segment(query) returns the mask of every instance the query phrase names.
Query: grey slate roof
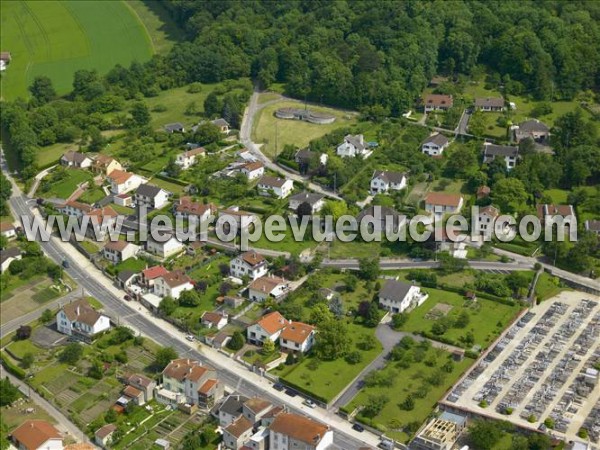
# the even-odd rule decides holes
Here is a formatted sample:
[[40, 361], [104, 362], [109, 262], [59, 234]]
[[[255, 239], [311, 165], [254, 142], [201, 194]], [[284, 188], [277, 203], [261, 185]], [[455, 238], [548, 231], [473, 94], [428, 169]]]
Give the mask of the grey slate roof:
[[435, 133], [427, 138], [421, 143], [423, 144], [432, 143], [440, 147], [446, 145], [449, 141], [447, 137], [439, 133]]
[[379, 297], [388, 299], [394, 302], [401, 302], [405, 298], [409, 291], [411, 287], [411, 285], [395, 280], [387, 280], [384, 285], [381, 289], [379, 293]]
[[280, 178], [269, 176], [264, 176], [258, 181], [258, 185], [264, 185], [272, 187], [276, 187], [281, 188], [287, 180], [284, 178]]
[[384, 171], [374, 171], [372, 179], [380, 178], [389, 183], [393, 183], [400, 184], [406, 176], [406, 174], [398, 172]]
[[321, 194], [304, 192], [303, 193], [297, 194], [291, 197], [290, 198], [290, 202], [293, 201], [297, 201], [301, 203], [306, 202], [310, 204], [311, 206], [317, 203], [325, 197]]
[[133, 276], [137, 274], [137, 272], [132, 270], [124, 270], [119, 272], [117, 276], [120, 281], [124, 283], [125, 283]]
[[492, 159], [496, 156], [500, 156], [505, 157], [509, 156], [516, 157], [518, 154], [518, 147], [492, 144], [484, 145], [484, 155], [486, 159]]
[[136, 194], [144, 196], [151, 198], [155, 198], [160, 192], [163, 189], [159, 187], [151, 184], [142, 184], [137, 188], [136, 193]]
[[211, 123], [219, 127], [221, 127], [225, 126], [229, 127], [229, 123], [223, 118], [219, 118], [214, 120]]
[[177, 122], [175, 123], [167, 124], [164, 126], [165, 130], [171, 132], [176, 131], [180, 131], [184, 130], [184, 125], [181, 123]]
[[478, 107], [504, 107], [505, 102], [503, 98], [477, 98], [475, 101], [475, 106]]
[[526, 121], [519, 124], [519, 130], [527, 132], [549, 132], [549, 127], [545, 124], [535, 119], [531, 119]]
[[12, 247], [5, 250], [0, 251], [0, 263], [4, 263], [8, 258], [14, 258], [21, 255], [21, 253], [20, 249], [16, 247]]
[[239, 395], [230, 395], [221, 405], [218, 410], [234, 416], [242, 414], [243, 405], [248, 399], [247, 397]]
[[362, 151], [366, 149], [367, 146], [363, 139], [362, 143], [361, 140], [362, 135], [346, 135], [345, 137], [345, 141], [354, 146], [358, 151]]
[[303, 150], [298, 150], [295, 156], [296, 159], [301, 161], [306, 162], [310, 161], [313, 157], [316, 157], [317, 153], [312, 151], [308, 149], [301, 149]]

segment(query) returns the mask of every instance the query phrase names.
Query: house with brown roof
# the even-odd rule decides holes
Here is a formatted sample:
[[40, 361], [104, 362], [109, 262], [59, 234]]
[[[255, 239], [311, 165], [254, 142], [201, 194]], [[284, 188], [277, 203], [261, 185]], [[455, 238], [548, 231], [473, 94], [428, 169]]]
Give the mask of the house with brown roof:
[[93, 162], [92, 159], [83, 153], [75, 151], [68, 151], [62, 155], [60, 159], [60, 165], [71, 168], [79, 168], [83, 169], [91, 167]]
[[177, 155], [175, 160], [175, 164], [181, 167], [182, 170], [186, 170], [197, 162], [198, 159], [206, 156], [206, 150], [202, 147], [195, 147], [197, 148], [187, 149], [183, 152]]
[[212, 329], [220, 330], [226, 326], [228, 322], [228, 318], [227, 314], [218, 312], [213, 312], [205, 311], [201, 317], [201, 324], [207, 328]]
[[434, 192], [430, 192], [425, 199], [425, 207], [426, 211], [432, 214], [438, 215], [459, 213], [463, 205], [463, 197], [458, 194], [453, 194]]
[[192, 201], [191, 197], [185, 196], [180, 198], [174, 207], [174, 212], [176, 217], [180, 217], [187, 219], [192, 216], [196, 217], [199, 223], [208, 220], [210, 216], [216, 212], [216, 207], [211, 203], [206, 204]]
[[281, 199], [286, 197], [290, 195], [293, 189], [293, 180], [289, 179], [269, 176], [264, 176], [260, 178], [257, 184], [257, 188], [260, 194], [266, 196], [272, 196], [276, 198]]
[[505, 108], [505, 100], [502, 98], [492, 98], [489, 97], [485, 98], [476, 98], [475, 103], [475, 108], [484, 112], [502, 112]]
[[103, 448], [110, 448], [112, 441], [113, 434], [117, 430], [117, 426], [114, 424], [107, 424], [98, 429], [94, 434], [94, 442], [98, 445]]
[[111, 186], [111, 192], [116, 195], [123, 194], [131, 191], [136, 189], [143, 183], [147, 181], [145, 178], [130, 172], [122, 171], [124, 170], [114, 169], [107, 177]]
[[255, 162], [251, 162], [244, 164], [241, 168], [241, 173], [247, 176], [248, 180], [251, 181], [258, 178], [262, 177], [264, 174], [264, 165], [256, 160]]
[[386, 193], [390, 190], [400, 190], [406, 188], [408, 181], [407, 175], [405, 173], [390, 171], [382, 171], [374, 170], [370, 184], [370, 191], [372, 195]]
[[249, 298], [251, 301], [262, 302], [270, 297], [279, 300], [287, 294], [289, 290], [289, 282], [282, 278], [271, 275], [269, 276], [263, 276], [253, 281], [248, 288]]
[[103, 257], [115, 264], [124, 261], [135, 256], [141, 247], [127, 241], [119, 240], [107, 242], [103, 249]]
[[561, 220], [565, 220], [566, 223], [572, 223], [576, 227], [576, 217], [574, 209], [572, 205], [537, 204], [536, 206], [537, 216], [543, 225], [548, 221]]
[[93, 210], [93, 207], [87, 204], [76, 201], [67, 201], [63, 206], [59, 208], [59, 212], [66, 215], [75, 217], [80, 218]]
[[110, 156], [102, 154], [99, 154], [95, 159], [93, 163], [93, 170], [98, 173], [107, 176], [114, 170], [123, 170], [122, 165], [117, 160]]
[[480, 208], [477, 215], [476, 229], [474, 231], [477, 233], [487, 234], [491, 234], [494, 229], [495, 220], [500, 214], [499, 209], [491, 205]]
[[292, 413], [282, 413], [275, 418], [269, 427], [270, 431], [270, 448], [273, 450], [294, 449], [313, 450], [324, 450], [333, 445], [333, 432], [329, 426], [320, 423], [309, 418]]
[[218, 381], [216, 372], [214, 368], [202, 365], [199, 361], [181, 358], [172, 361], [166, 366], [162, 373], [162, 385], [157, 386], [155, 390], [155, 397], [158, 402], [175, 406], [185, 403], [189, 405], [196, 405], [203, 408], [210, 408], [223, 394], [223, 387]]
[[251, 325], [247, 329], [247, 337], [248, 341], [257, 344], [262, 344], [267, 339], [269, 339], [275, 343], [285, 328], [289, 325], [290, 321], [284, 318], [279, 312], [275, 311], [267, 314]]
[[446, 111], [453, 107], [453, 99], [452, 95], [434, 94], [430, 94], [425, 97], [423, 101], [424, 107], [424, 112], [427, 113], [433, 111]]
[[491, 192], [491, 188], [488, 186], [483, 185], [478, 188], [476, 192], [476, 196], [478, 200], [485, 198], [489, 196]]
[[130, 385], [128, 385], [123, 388], [121, 400], [120, 398], [117, 403], [126, 406], [129, 402], [133, 402], [136, 405], [141, 406], [145, 404], [145, 398], [144, 393], [142, 390]]
[[243, 416], [241, 416], [232, 423], [223, 429], [223, 443], [227, 449], [239, 450], [244, 444], [253, 434], [253, 424]]
[[442, 155], [443, 151], [448, 147], [450, 143], [447, 137], [441, 134], [436, 132], [431, 135], [424, 140], [421, 145], [422, 152], [430, 156], [438, 156]]
[[63, 450], [63, 436], [53, 425], [44, 420], [27, 420], [22, 424], [10, 433], [11, 440], [19, 450]]
[[16, 229], [12, 223], [10, 222], [4, 222], [0, 223], [0, 235], [4, 236], [5, 238], [10, 239], [16, 237]]
[[243, 416], [247, 419], [253, 424], [257, 424], [261, 419], [273, 406], [271, 402], [266, 400], [259, 397], [253, 397], [244, 402], [242, 412]]
[[135, 388], [139, 390], [143, 393], [143, 401], [146, 402], [150, 401], [153, 398], [154, 390], [156, 386], [156, 382], [153, 380], [143, 375], [137, 374], [133, 374], [126, 378], [126, 384]]
[[165, 297], [169, 296], [174, 299], [178, 299], [182, 292], [194, 289], [194, 285], [190, 277], [181, 270], [173, 270], [175, 271], [168, 272], [160, 276], [155, 279], [153, 292], [160, 297]]
[[81, 298], [64, 305], [59, 310], [56, 317], [56, 322], [58, 331], [69, 336], [76, 336], [86, 338], [91, 338], [97, 334], [110, 329], [110, 319], [104, 315], [95, 310], [85, 298]]
[[237, 256], [230, 261], [230, 272], [231, 276], [242, 279], [247, 276], [252, 280], [256, 280], [256, 279], [266, 275], [268, 270], [268, 265], [266, 259], [260, 254], [254, 251], [248, 251]]
[[242, 210], [236, 205], [229, 207], [226, 209], [219, 212], [218, 220], [222, 221], [225, 233], [229, 232], [230, 223], [235, 223], [238, 234], [241, 234], [242, 229], [247, 229], [252, 224], [257, 222], [258, 218], [255, 214]]
[[294, 322], [292, 321], [285, 327], [279, 337], [279, 343], [282, 350], [286, 351], [305, 353], [311, 349], [315, 341], [315, 327], [301, 322]]

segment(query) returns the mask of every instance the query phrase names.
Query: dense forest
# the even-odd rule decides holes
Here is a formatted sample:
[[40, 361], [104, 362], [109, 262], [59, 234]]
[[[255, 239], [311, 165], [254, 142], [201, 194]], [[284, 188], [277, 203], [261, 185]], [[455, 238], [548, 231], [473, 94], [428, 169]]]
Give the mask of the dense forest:
[[469, 75], [485, 72], [504, 84], [507, 94], [531, 93], [537, 99], [571, 99], [577, 92], [600, 85], [600, 2], [558, 1], [395, 1], [254, 1], [240, 2], [172, 0], [168, 4], [173, 16], [189, 35], [191, 41], [176, 46], [168, 57], [170, 71], [191, 81], [214, 81], [251, 75], [266, 87], [275, 82], [285, 83], [288, 93], [297, 97], [357, 109], [365, 105], [381, 104], [395, 116], [408, 109], [434, 74]]

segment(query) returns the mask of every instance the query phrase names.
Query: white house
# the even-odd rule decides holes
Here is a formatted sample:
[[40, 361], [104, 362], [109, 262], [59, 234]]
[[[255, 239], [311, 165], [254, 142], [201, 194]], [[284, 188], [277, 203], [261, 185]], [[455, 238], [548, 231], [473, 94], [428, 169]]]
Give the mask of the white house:
[[188, 218], [191, 216], [195, 216], [199, 223], [203, 222], [209, 219], [210, 216], [216, 212], [216, 208], [213, 204], [209, 203], [206, 204], [192, 201], [191, 197], [184, 196], [180, 198], [178, 202], [175, 206], [174, 211], [176, 217]]
[[502, 112], [505, 108], [505, 100], [502, 98], [493, 98], [487, 97], [489, 98], [477, 98], [475, 101], [475, 108], [484, 112]]
[[107, 177], [111, 185], [111, 192], [117, 195], [126, 193], [136, 189], [143, 183], [147, 181], [146, 179], [140, 176], [130, 172], [122, 171], [124, 170], [115, 169]]
[[185, 403], [206, 408], [212, 407], [217, 400], [222, 396], [223, 388], [218, 381], [216, 371], [211, 367], [201, 365], [198, 361], [182, 358], [171, 361], [162, 372], [162, 385], [156, 387], [154, 396], [159, 403], [169, 404], [174, 406]]
[[345, 135], [344, 142], [337, 147], [337, 155], [343, 157], [352, 157], [361, 156], [367, 158], [373, 152], [369, 151], [367, 143], [364, 142], [364, 136], [361, 134], [357, 135]]
[[457, 213], [460, 211], [463, 205], [463, 199], [461, 195], [434, 192], [430, 192], [426, 197], [425, 202], [425, 208], [428, 213], [439, 215]]
[[385, 193], [390, 190], [400, 190], [406, 188], [408, 180], [406, 174], [397, 172], [385, 171], [374, 171], [370, 185], [370, 190], [371, 194]]
[[437, 156], [442, 155], [443, 151], [449, 146], [449, 140], [443, 135], [439, 133], [434, 133], [427, 138], [423, 141], [421, 147], [424, 154], [431, 156]]
[[169, 296], [176, 300], [178, 299], [182, 292], [189, 290], [193, 290], [194, 286], [190, 277], [180, 270], [174, 270], [158, 277], [154, 281], [154, 285], [153, 292], [160, 297], [165, 297]]
[[241, 233], [242, 229], [247, 229], [251, 224], [255, 223], [259, 219], [256, 215], [246, 211], [240, 210], [238, 206], [231, 206], [226, 209], [219, 212], [219, 216], [218, 220], [223, 221], [224, 227], [227, 233], [229, 224], [234, 222], [237, 229], [238, 234]]
[[146, 243], [146, 250], [150, 253], [160, 256], [162, 258], [168, 258], [168, 257], [183, 251], [185, 250], [185, 246], [181, 241], [177, 239], [175, 235], [171, 235], [168, 239], [163, 242], [155, 241], [150, 235]]
[[196, 163], [198, 158], [205, 157], [206, 153], [205, 148], [201, 147], [191, 149], [187, 150], [177, 155], [175, 162], [176, 165], [180, 166], [183, 171], [187, 169]]
[[545, 143], [548, 139], [550, 135], [550, 130], [548, 126], [542, 122], [536, 119], [531, 119], [523, 122], [521, 124], [512, 126], [511, 129], [513, 132], [516, 143], [518, 143], [523, 140], [529, 138], [538, 143]]
[[69, 336], [76, 334], [86, 337], [91, 337], [110, 328], [110, 319], [106, 316], [96, 311], [85, 298], [83, 298], [64, 305], [57, 314], [56, 321], [58, 331]]
[[60, 163], [62, 166], [76, 168], [80, 168], [84, 169], [92, 166], [93, 160], [86, 155], [80, 152], [72, 151], [68, 151], [61, 156]]
[[277, 415], [269, 427], [270, 434], [269, 439], [270, 450], [293, 450], [297, 449], [308, 450], [325, 450], [333, 446], [333, 432], [330, 427], [315, 421], [307, 417], [292, 413], [282, 413]]
[[250, 301], [262, 302], [271, 297], [277, 300], [283, 297], [289, 291], [289, 282], [282, 278], [270, 275], [272, 276], [265, 276], [258, 278], [251, 283], [248, 289]]
[[291, 321], [284, 329], [279, 337], [279, 343], [282, 350], [305, 353], [311, 349], [315, 341], [315, 327], [301, 322], [295, 322]]
[[496, 157], [504, 159], [506, 165], [506, 169], [510, 170], [515, 167], [517, 162], [518, 156], [518, 147], [514, 146], [497, 145], [489, 143], [485, 143], [483, 148], [484, 158], [483, 162], [488, 164], [492, 162]]
[[249, 181], [262, 177], [264, 174], [264, 165], [259, 162], [249, 162], [240, 167], [241, 172], [246, 175]]
[[500, 212], [497, 208], [491, 205], [489, 205], [479, 209], [477, 217], [476, 233], [491, 234], [494, 229], [494, 224], [497, 217], [499, 216]]
[[214, 328], [217, 330], [220, 330], [226, 326], [228, 322], [228, 318], [227, 314], [218, 312], [213, 312], [205, 311], [201, 317], [201, 324], [206, 327], [211, 329]]
[[160, 209], [168, 203], [171, 193], [157, 186], [150, 184], [142, 184], [137, 188], [134, 199], [137, 206], [145, 206], [154, 209]]
[[289, 208], [293, 210], [293, 211], [297, 211], [299, 206], [303, 203], [308, 203], [312, 209], [312, 213], [314, 214], [320, 211], [325, 204], [324, 199], [325, 198], [322, 194], [314, 193], [304, 192], [292, 196], [289, 200]]
[[16, 237], [16, 229], [12, 223], [8, 222], [4, 222], [0, 223], [0, 235], [4, 236], [5, 238], [10, 239]]
[[62, 435], [55, 427], [45, 420], [27, 420], [22, 424], [11, 432], [10, 435], [15, 447], [20, 450], [63, 450], [63, 439]]
[[220, 129], [221, 133], [226, 134], [228, 134], [230, 130], [230, 124], [223, 118], [217, 118], [219, 119], [212, 120], [211, 123], [216, 126]]
[[75, 201], [68, 201], [58, 210], [63, 214], [80, 218], [94, 209], [89, 205]]
[[286, 319], [278, 312], [274, 311], [264, 316], [256, 322], [247, 328], [247, 337], [248, 341], [258, 344], [262, 344], [267, 338], [276, 343], [285, 327], [289, 325], [290, 322]]
[[11, 263], [16, 260], [21, 260], [22, 256], [21, 252], [18, 247], [11, 247], [11, 248], [0, 250], [0, 273], [4, 273], [4, 271], [8, 269]]
[[248, 251], [232, 259], [230, 263], [230, 274], [237, 278], [241, 278], [248, 276], [251, 280], [255, 280], [266, 275], [268, 270], [267, 261], [262, 255], [257, 253], [254, 251]]
[[139, 246], [129, 242], [121, 240], [107, 242], [103, 249], [103, 257], [115, 264], [126, 260], [135, 256], [140, 248]]
[[94, 434], [94, 442], [98, 445], [103, 448], [110, 448], [112, 441], [113, 434], [117, 430], [117, 426], [114, 424], [107, 424], [98, 429]]
[[267, 176], [263, 176], [258, 182], [257, 186], [258, 190], [261, 195], [272, 196], [281, 199], [289, 196], [293, 189], [293, 181], [289, 179]]
[[422, 293], [419, 287], [394, 280], [387, 280], [378, 295], [379, 302], [380, 306], [394, 313], [401, 313], [411, 307], [415, 307], [420, 305], [428, 298], [427, 294]]
[[425, 113], [436, 111], [446, 111], [453, 107], [453, 95], [437, 94], [429, 94], [423, 99], [424, 109]]

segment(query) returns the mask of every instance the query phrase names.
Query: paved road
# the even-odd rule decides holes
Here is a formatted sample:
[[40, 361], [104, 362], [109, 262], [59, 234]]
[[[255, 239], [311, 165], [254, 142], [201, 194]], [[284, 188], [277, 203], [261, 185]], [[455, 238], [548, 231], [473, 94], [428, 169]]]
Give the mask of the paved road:
[[[182, 333], [169, 327], [167, 323], [146, 315], [121, 299], [121, 291], [116, 290], [105, 277], [78, 254], [72, 246], [53, 237], [49, 242], [39, 242], [47, 256], [57, 263], [68, 260], [70, 267], [65, 271], [92, 296], [99, 300], [104, 306], [106, 313], [126, 324], [139, 333], [152, 339], [161, 345], [173, 347], [181, 357], [189, 357], [211, 365], [217, 369], [219, 380], [246, 396], [260, 396], [276, 404], [284, 403], [290, 410], [310, 416], [322, 422], [328, 423], [334, 430], [334, 444], [343, 449], [348, 450], [357, 449], [365, 445], [375, 445], [380, 438], [368, 432], [358, 433], [351, 429], [351, 425], [333, 413], [318, 408], [313, 410], [301, 406], [301, 398], [290, 399], [273, 389], [271, 383], [263, 378], [259, 379], [251, 372], [210, 349], [204, 348], [199, 351], [195, 346], [186, 341]], [[33, 216], [28, 204], [28, 198], [22, 195], [18, 187], [13, 182], [13, 195], [9, 201], [16, 217]]]
[[471, 112], [467, 109], [465, 109], [462, 114], [460, 120], [456, 129], [455, 137], [458, 137], [460, 135], [467, 135], [468, 133], [467, 134], [468, 123], [471, 117]]
[[[510, 271], [531, 270], [534, 263], [526, 261], [507, 263], [480, 261], [468, 261], [468, 265], [476, 270], [491, 271]], [[380, 258], [380, 268], [384, 270], [409, 269], [426, 269], [439, 267], [440, 263], [435, 261], [413, 261], [405, 259], [385, 258]], [[358, 270], [359, 266], [359, 259], [325, 259], [322, 263], [322, 267], [328, 267], [342, 269]]]

